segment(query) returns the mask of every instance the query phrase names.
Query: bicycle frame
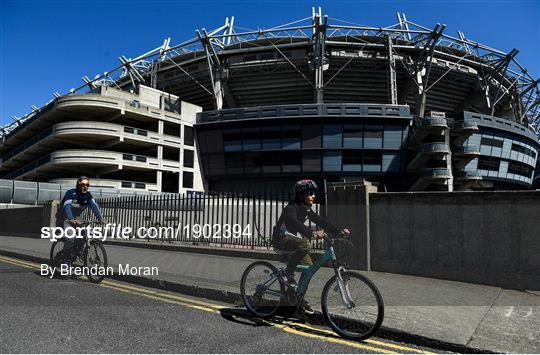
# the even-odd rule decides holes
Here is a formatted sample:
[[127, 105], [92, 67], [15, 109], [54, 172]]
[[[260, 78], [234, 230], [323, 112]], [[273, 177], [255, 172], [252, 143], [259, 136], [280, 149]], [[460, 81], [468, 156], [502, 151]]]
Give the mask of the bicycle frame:
[[310, 266], [302, 265], [298, 265], [295, 270], [302, 273], [298, 284], [297, 293], [301, 295], [305, 294], [305, 293], [312, 278], [321, 266], [330, 261], [335, 261], [336, 258], [333, 246], [330, 246], [321, 257], [320, 257]]

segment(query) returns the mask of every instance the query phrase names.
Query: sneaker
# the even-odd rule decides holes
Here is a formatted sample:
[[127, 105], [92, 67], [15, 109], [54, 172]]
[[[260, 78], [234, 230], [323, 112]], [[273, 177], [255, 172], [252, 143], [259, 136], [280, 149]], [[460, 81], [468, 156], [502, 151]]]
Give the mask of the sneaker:
[[312, 315], [316, 312], [314, 311], [306, 300], [303, 300], [301, 306], [305, 314]]

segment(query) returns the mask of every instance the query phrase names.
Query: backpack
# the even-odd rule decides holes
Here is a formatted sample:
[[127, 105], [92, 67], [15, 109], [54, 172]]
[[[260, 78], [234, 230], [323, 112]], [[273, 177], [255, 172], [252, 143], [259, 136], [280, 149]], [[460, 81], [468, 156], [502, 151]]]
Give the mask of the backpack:
[[279, 244], [281, 240], [281, 238], [285, 235], [286, 229], [283, 222], [282, 221], [282, 217], [281, 215], [276, 223], [276, 224], [272, 229], [271, 243], [270, 244], [271, 246], [275, 246]]

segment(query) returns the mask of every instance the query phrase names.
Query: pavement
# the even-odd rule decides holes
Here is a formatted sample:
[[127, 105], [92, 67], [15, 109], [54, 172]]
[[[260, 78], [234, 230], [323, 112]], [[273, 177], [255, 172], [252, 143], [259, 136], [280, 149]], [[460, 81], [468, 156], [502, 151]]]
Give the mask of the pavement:
[[[460, 352], [484, 351], [506, 353], [540, 353], [540, 296], [533, 292], [524, 292], [458, 282], [394, 274], [361, 271], [377, 285], [385, 301], [385, 318], [379, 336], [411, 341], [421, 345], [434, 346]], [[119, 263], [134, 266], [157, 266], [160, 275], [128, 280], [153, 286], [233, 303], [239, 299], [239, 286], [242, 273], [246, 267], [256, 259], [191, 252], [128, 247], [121, 245], [106, 245], [109, 265], [117, 269]], [[47, 261], [49, 256], [50, 241], [42, 239], [6, 236], [0, 236], [0, 254], [23, 257], [36, 261]], [[321, 269], [314, 277], [306, 296], [316, 310], [320, 310], [320, 296], [323, 286], [332, 274], [332, 269]], [[281, 264], [276, 261], [272, 261], [277, 267]]]

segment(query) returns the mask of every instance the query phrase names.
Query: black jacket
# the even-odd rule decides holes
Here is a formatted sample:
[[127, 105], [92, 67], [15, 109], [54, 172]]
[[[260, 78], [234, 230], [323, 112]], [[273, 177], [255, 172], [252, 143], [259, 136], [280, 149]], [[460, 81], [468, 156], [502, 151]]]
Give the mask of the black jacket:
[[280, 218], [285, 227], [288, 232], [293, 234], [300, 233], [305, 238], [311, 238], [313, 232], [312, 229], [304, 224], [307, 219], [323, 229], [332, 235], [337, 235], [340, 231], [329, 222], [315, 213], [309, 206], [301, 203], [299, 204], [292, 201], [283, 210]]

